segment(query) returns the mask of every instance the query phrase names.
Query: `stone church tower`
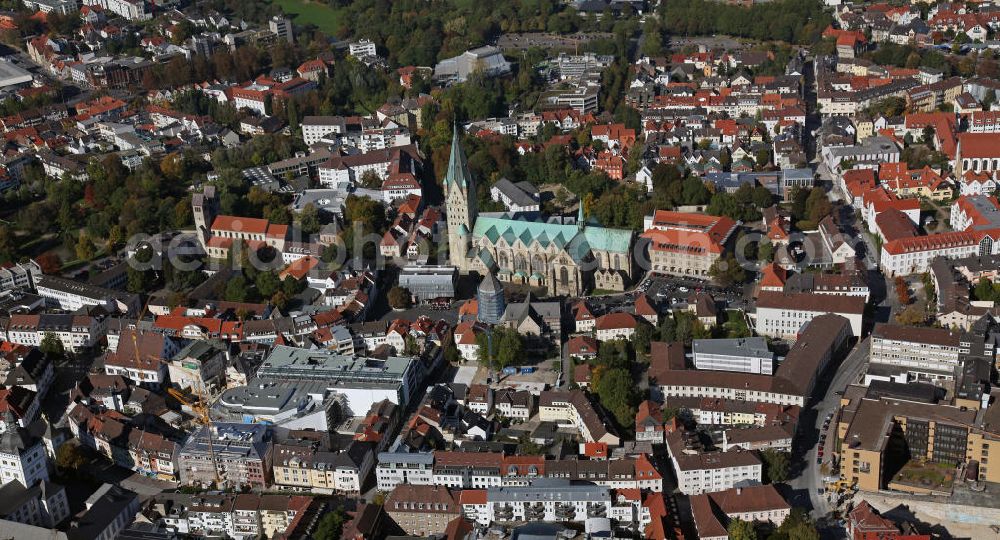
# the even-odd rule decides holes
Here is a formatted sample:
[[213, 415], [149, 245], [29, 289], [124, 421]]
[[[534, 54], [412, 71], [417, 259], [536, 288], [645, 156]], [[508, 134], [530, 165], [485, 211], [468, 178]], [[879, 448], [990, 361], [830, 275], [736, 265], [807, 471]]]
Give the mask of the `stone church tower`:
[[211, 233], [211, 227], [215, 218], [218, 214], [219, 210], [219, 202], [214, 185], [205, 186], [203, 193], [197, 193], [192, 196], [192, 208], [196, 232], [203, 249], [207, 249], [207, 243]]
[[444, 181], [447, 221], [449, 258], [450, 264], [456, 266], [461, 273], [469, 273], [473, 261], [468, 257], [477, 210], [477, 195], [474, 183], [466, 161], [466, 157], [461, 147], [458, 129], [455, 124], [448, 168]]

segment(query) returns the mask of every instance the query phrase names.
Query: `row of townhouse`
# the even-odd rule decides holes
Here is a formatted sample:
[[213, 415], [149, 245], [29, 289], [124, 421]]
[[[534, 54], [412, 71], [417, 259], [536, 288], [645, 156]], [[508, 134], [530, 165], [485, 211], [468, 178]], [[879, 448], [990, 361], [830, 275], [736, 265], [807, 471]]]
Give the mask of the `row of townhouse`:
[[47, 335], [54, 335], [62, 343], [64, 350], [75, 353], [92, 348], [101, 340], [105, 330], [105, 318], [87, 315], [57, 314], [12, 314], [8, 320], [0, 319], [2, 325], [0, 337], [12, 343], [29, 346], [40, 346]]
[[83, 444], [103, 455], [118, 466], [144, 474], [172, 481], [176, 479], [177, 471], [176, 462], [180, 445], [162, 435], [145, 430], [131, 423], [129, 418], [113, 411], [101, 412], [81, 404], [77, 404], [68, 411], [69, 426], [70, 432]]
[[443, 486], [455, 489], [484, 489], [503, 486], [524, 486], [541, 477], [584, 481], [616, 489], [639, 489], [660, 492], [663, 488], [663, 477], [645, 454], [613, 460], [589, 460], [549, 459], [542, 456], [522, 456], [491, 452], [438, 451], [427, 453], [391, 451], [379, 453], [376, 468], [377, 488], [381, 491], [391, 491], [397, 486], [406, 484]]
[[165, 493], [159, 494], [147, 501], [142, 509], [143, 516], [151, 522], [164, 525], [182, 535], [203, 536], [223, 536], [240, 540], [285, 537], [305, 515], [313, 501], [312, 497], [300, 496], [252, 494], [225, 495]]

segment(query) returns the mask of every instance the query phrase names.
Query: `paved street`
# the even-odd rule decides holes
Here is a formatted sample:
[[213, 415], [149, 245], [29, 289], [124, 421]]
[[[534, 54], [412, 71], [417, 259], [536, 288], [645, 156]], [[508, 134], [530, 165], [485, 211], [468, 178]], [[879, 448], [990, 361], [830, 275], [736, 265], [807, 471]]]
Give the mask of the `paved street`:
[[[827, 515], [832, 509], [825, 496], [819, 494], [817, 490], [824, 485], [822, 467], [816, 463], [820, 433], [826, 416], [834, 412], [840, 400], [840, 396], [849, 384], [856, 382], [860, 377], [868, 357], [870, 346], [870, 338], [865, 338], [857, 343], [852, 350], [835, 370], [828, 370], [827, 375], [817, 384], [817, 392], [823, 392], [822, 397], [800, 416], [800, 427], [796, 454], [804, 459], [805, 467], [801, 474], [788, 483], [795, 491], [793, 505], [810, 507], [812, 516], [818, 518]], [[831, 429], [825, 445], [824, 463], [828, 465], [833, 448], [835, 423], [831, 421]], [[808, 492], [808, 504], [803, 496]], [[811, 424], [813, 428], [804, 427]]]

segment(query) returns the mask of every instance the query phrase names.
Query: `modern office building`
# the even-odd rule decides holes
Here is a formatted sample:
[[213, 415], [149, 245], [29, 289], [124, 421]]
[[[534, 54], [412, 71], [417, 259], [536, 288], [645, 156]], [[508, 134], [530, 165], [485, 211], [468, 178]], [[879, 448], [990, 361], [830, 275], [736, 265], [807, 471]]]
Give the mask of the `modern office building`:
[[692, 348], [694, 365], [699, 370], [728, 371], [769, 375], [773, 374], [774, 355], [768, 350], [766, 338], [761, 337], [750, 337], [733, 339], [708, 339], [694, 340]]

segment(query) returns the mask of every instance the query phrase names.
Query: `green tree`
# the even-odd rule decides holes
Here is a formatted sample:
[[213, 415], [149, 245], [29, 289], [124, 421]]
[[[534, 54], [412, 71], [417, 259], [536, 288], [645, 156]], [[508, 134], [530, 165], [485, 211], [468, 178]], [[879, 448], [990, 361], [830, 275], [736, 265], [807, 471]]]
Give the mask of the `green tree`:
[[260, 272], [255, 279], [255, 284], [260, 295], [264, 297], [271, 297], [283, 287], [281, 282], [273, 272]]
[[747, 273], [732, 254], [729, 254], [716, 260], [709, 269], [709, 276], [722, 286], [728, 286], [745, 282], [747, 278]]
[[396, 286], [390, 289], [387, 294], [387, 298], [390, 305], [393, 309], [405, 309], [411, 306], [411, 293], [405, 288]]
[[787, 480], [790, 466], [790, 458], [788, 453], [769, 448], [761, 452], [766, 477], [770, 483], [779, 483]]
[[76, 444], [67, 442], [59, 446], [56, 452], [56, 457], [55, 464], [58, 469], [67, 473], [72, 474], [83, 470], [87, 464], [87, 460], [80, 447]]
[[65, 356], [65, 351], [64, 346], [60, 338], [55, 334], [51, 332], [46, 332], [43, 337], [42, 341], [40, 343], [39, 350], [51, 360], [55, 360]]
[[802, 508], [794, 508], [777, 529], [769, 536], [769, 540], [819, 540], [820, 536], [815, 523]]
[[650, 345], [653, 338], [653, 327], [648, 324], [640, 323], [637, 327], [633, 339], [635, 345], [635, 349], [639, 352], [646, 354], [650, 353]]
[[249, 295], [247, 278], [241, 275], [237, 275], [229, 281], [225, 289], [224, 298], [226, 301], [233, 302], [244, 302], [248, 301]]
[[599, 370], [594, 384], [596, 392], [600, 399], [600, 403], [612, 414], [620, 425], [626, 428], [631, 428], [634, 424], [635, 415], [639, 399], [637, 388], [628, 369], [624, 368], [614, 368], [606, 370]]
[[146, 271], [135, 269], [130, 266], [126, 270], [126, 288], [128, 292], [136, 294], [145, 293], [153, 283], [155, 274], [151, 271], [147, 270]]
[[740, 519], [735, 519], [730, 522], [728, 529], [729, 539], [732, 540], [757, 540], [758, 536], [753, 522], [744, 521]]
[[[503, 329], [499, 334], [499, 339], [497, 346], [495, 363], [498, 369], [519, 364], [523, 361], [524, 349], [523, 338], [517, 331], [510, 329]], [[494, 340], [498, 339], [496, 329], [494, 332]]]
[[299, 214], [299, 229], [306, 235], [310, 235], [318, 233], [322, 226], [318, 210], [312, 203], [308, 203]]
[[88, 261], [94, 257], [96, 248], [86, 233], [81, 232], [75, 245], [75, 253], [78, 259]]
[[0, 261], [10, 261], [16, 258], [17, 251], [13, 233], [8, 226], [0, 224]]
[[342, 508], [338, 507], [334, 507], [334, 509], [324, 514], [320, 520], [315, 532], [312, 536], [315, 540], [340, 540], [343, 527], [347, 518]]

